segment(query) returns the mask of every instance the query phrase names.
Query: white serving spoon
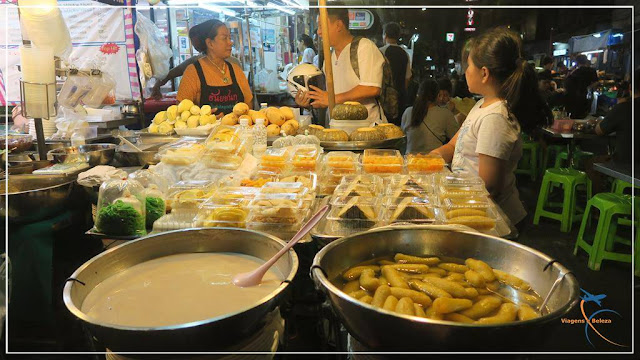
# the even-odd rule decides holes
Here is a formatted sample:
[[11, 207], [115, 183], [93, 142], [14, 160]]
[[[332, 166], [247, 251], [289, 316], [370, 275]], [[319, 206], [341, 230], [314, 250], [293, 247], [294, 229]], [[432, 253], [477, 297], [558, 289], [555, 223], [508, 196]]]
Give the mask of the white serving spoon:
[[260, 284], [264, 275], [277, 260], [288, 251], [318, 223], [329, 209], [329, 205], [325, 205], [318, 210], [314, 215], [295, 235], [288, 243], [285, 247], [284, 247], [269, 260], [255, 270], [248, 272], [238, 274], [233, 277], [232, 281], [236, 286], [247, 287], [255, 286]]

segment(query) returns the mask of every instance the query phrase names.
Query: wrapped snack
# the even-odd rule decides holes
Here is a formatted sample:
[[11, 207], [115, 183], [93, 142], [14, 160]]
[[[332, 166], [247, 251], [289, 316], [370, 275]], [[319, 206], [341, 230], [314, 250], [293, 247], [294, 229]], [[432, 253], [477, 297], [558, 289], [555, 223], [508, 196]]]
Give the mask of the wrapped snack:
[[182, 139], [170, 144], [165, 145], [159, 148], [159, 150], [156, 156], [165, 164], [176, 165], [190, 165], [198, 161], [205, 149], [204, 145], [200, 144], [199, 139], [191, 138], [182, 138]]
[[328, 225], [332, 232], [338, 235], [347, 235], [354, 232], [365, 231], [377, 225], [380, 220], [380, 205], [379, 198], [363, 198], [355, 196], [350, 198], [342, 205], [333, 205], [327, 216]]
[[355, 153], [348, 151], [333, 151], [325, 154], [323, 161], [323, 165], [325, 170], [336, 169], [346, 169], [356, 171], [359, 159], [359, 155]]
[[486, 196], [488, 193], [481, 178], [473, 175], [467, 172], [457, 172], [449, 174], [440, 174], [438, 184], [439, 182], [438, 190], [441, 200], [449, 198], [467, 198], [471, 196]]
[[433, 184], [433, 179], [431, 176], [419, 175], [395, 175], [389, 179], [389, 185], [387, 188], [386, 195], [393, 197], [424, 197], [434, 193]]
[[171, 211], [184, 211], [195, 212], [203, 202], [213, 195], [214, 188], [213, 187], [214, 183], [207, 180], [193, 180], [191, 181], [181, 181], [171, 186], [168, 191], [167, 202], [167, 208]]
[[260, 162], [260, 166], [265, 169], [273, 169], [277, 172], [282, 172], [286, 168], [288, 160], [289, 152], [289, 148], [268, 148], [261, 158]]
[[111, 180], [101, 184], [98, 199], [98, 206], [95, 226], [97, 231], [108, 235], [121, 236], [141, 236], [146, 234], [145, 219], [146, 212], [145, 205], [144, 189], [141, 184], [134, 180]]
[[301, 145], [299, 146], [295, 146], [292, 151], [291, 160], [292, 167], [296, 170], [304, 170], [315, 171], [317, 166], [318, 158], [320, 154], [318, 147], [311, 145]]
[[407, 222], [417, 224], [426, 224], [436, 222], [436, 214], [435, 199], [432, 197], [403, 197], [399, 198], [395, 197], [386, 197], [383, 201], [382, 207], [385, 209], [385, 213], [383, 217], [385, 223]]
[[166, 211], [166, 206], [165, 197], [164, 193], [160, 191], [156, 184], [151, 184], [143, 191], [143, 195], [145, 199], [146, 223], [146, 227], [150, 229], [153, 227], [153, 223], [161, 217], [165, 215]]

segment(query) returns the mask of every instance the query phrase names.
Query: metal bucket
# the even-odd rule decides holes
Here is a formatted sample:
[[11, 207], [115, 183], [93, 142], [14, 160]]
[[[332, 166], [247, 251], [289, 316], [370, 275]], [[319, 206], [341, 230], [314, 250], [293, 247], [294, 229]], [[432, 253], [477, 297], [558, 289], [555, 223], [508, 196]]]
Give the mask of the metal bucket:
[[[545, 335], [551, 334], [544, 327], [559, 325], [559, 318], [566, 315], [579, 301], [579, 288], [576, 278], [563, 266], [541, 252], [508, 240], [473, 232], [445, 230], [414, 226], [396, 226], [353, 235], [334, 241], [322, 249], [315, 257], [311, 274], [316, 283], [327, 295], [338, 317], [353, 337], [373, 351], [482, 351], [537, 350]], [[544, 298], [557, 283], [547, 302], [549, 313], [537, 319], [494, 325], [476, 325], [434, 320], [404, 315], [372, 307], [353, 298], [342, 292], [332, 282], [347, 269], [366, 260], [398, 253], [417, 255], [431, 255], [453, 257], [465, 259], [471, 257], [485, 261], [491, 266], [524, 279]]]
[[103, 345], [114, 352], [125, 352], [129, 351], [150, 352], [183, 351], [187, 352], [202, 351], [221, 351], [253, 334], [265, 324], [265, 316], [279, 305], [284, 291], [295, 276], [298, 266], [297, 256], [292, 249], [274, 265], [286, 278], [278, 288], [246, 310], [199, 321], [177, 325], [158, 327], [136, 327], [120, 326], [102, 323], [90, 318], [80, 310], [87, 295], [103, 281], [137, 264], [161, 257], [185, 253], [218, 252], [231, 252], [251, 255], [266, 261], [286, 245], [283, 241], [267, 234], [243, 229], [218, 228], [180, 230], [153, 235], [134, 240], [111, 249], [93, 258], [81, 266], [72, 274], [63, 291], [63, 300], [70, 312], [84, 323], [89, 333]]

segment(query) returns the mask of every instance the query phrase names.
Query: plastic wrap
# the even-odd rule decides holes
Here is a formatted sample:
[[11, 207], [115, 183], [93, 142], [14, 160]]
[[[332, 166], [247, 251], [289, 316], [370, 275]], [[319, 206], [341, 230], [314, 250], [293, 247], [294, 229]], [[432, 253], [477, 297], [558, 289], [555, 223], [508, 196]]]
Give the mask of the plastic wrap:
[[145, 218], [146, 214], [144, 188], [140, 183], [134, 180], [112, 180], [104, 183], [100, 186], [98, 198], [96, 221], [95, 228], [100, 232], [108, 235], [123, 236], [140, 236], [146, 234]]

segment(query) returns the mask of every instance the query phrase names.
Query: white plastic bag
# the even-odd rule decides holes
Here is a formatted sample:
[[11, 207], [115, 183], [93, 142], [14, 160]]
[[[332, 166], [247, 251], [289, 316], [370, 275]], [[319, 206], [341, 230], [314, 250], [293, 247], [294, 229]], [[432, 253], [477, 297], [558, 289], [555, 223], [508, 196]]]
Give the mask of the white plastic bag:
[[[135, 27], [135, 31], [140, 40], [140, 48], [137, 52], [136, 57], [144, 63], [140, 64], [147, 81], [149, 78], [162, 79], [166, 77], [169, 71], [169, 60], [173, 54], [170, 47], [167, 44], [164, 36], [160, 29], [150, 20], [139, 12], [137, 12], [137, 21]], [[145, 69], [145, 64], [149, 65]]]

